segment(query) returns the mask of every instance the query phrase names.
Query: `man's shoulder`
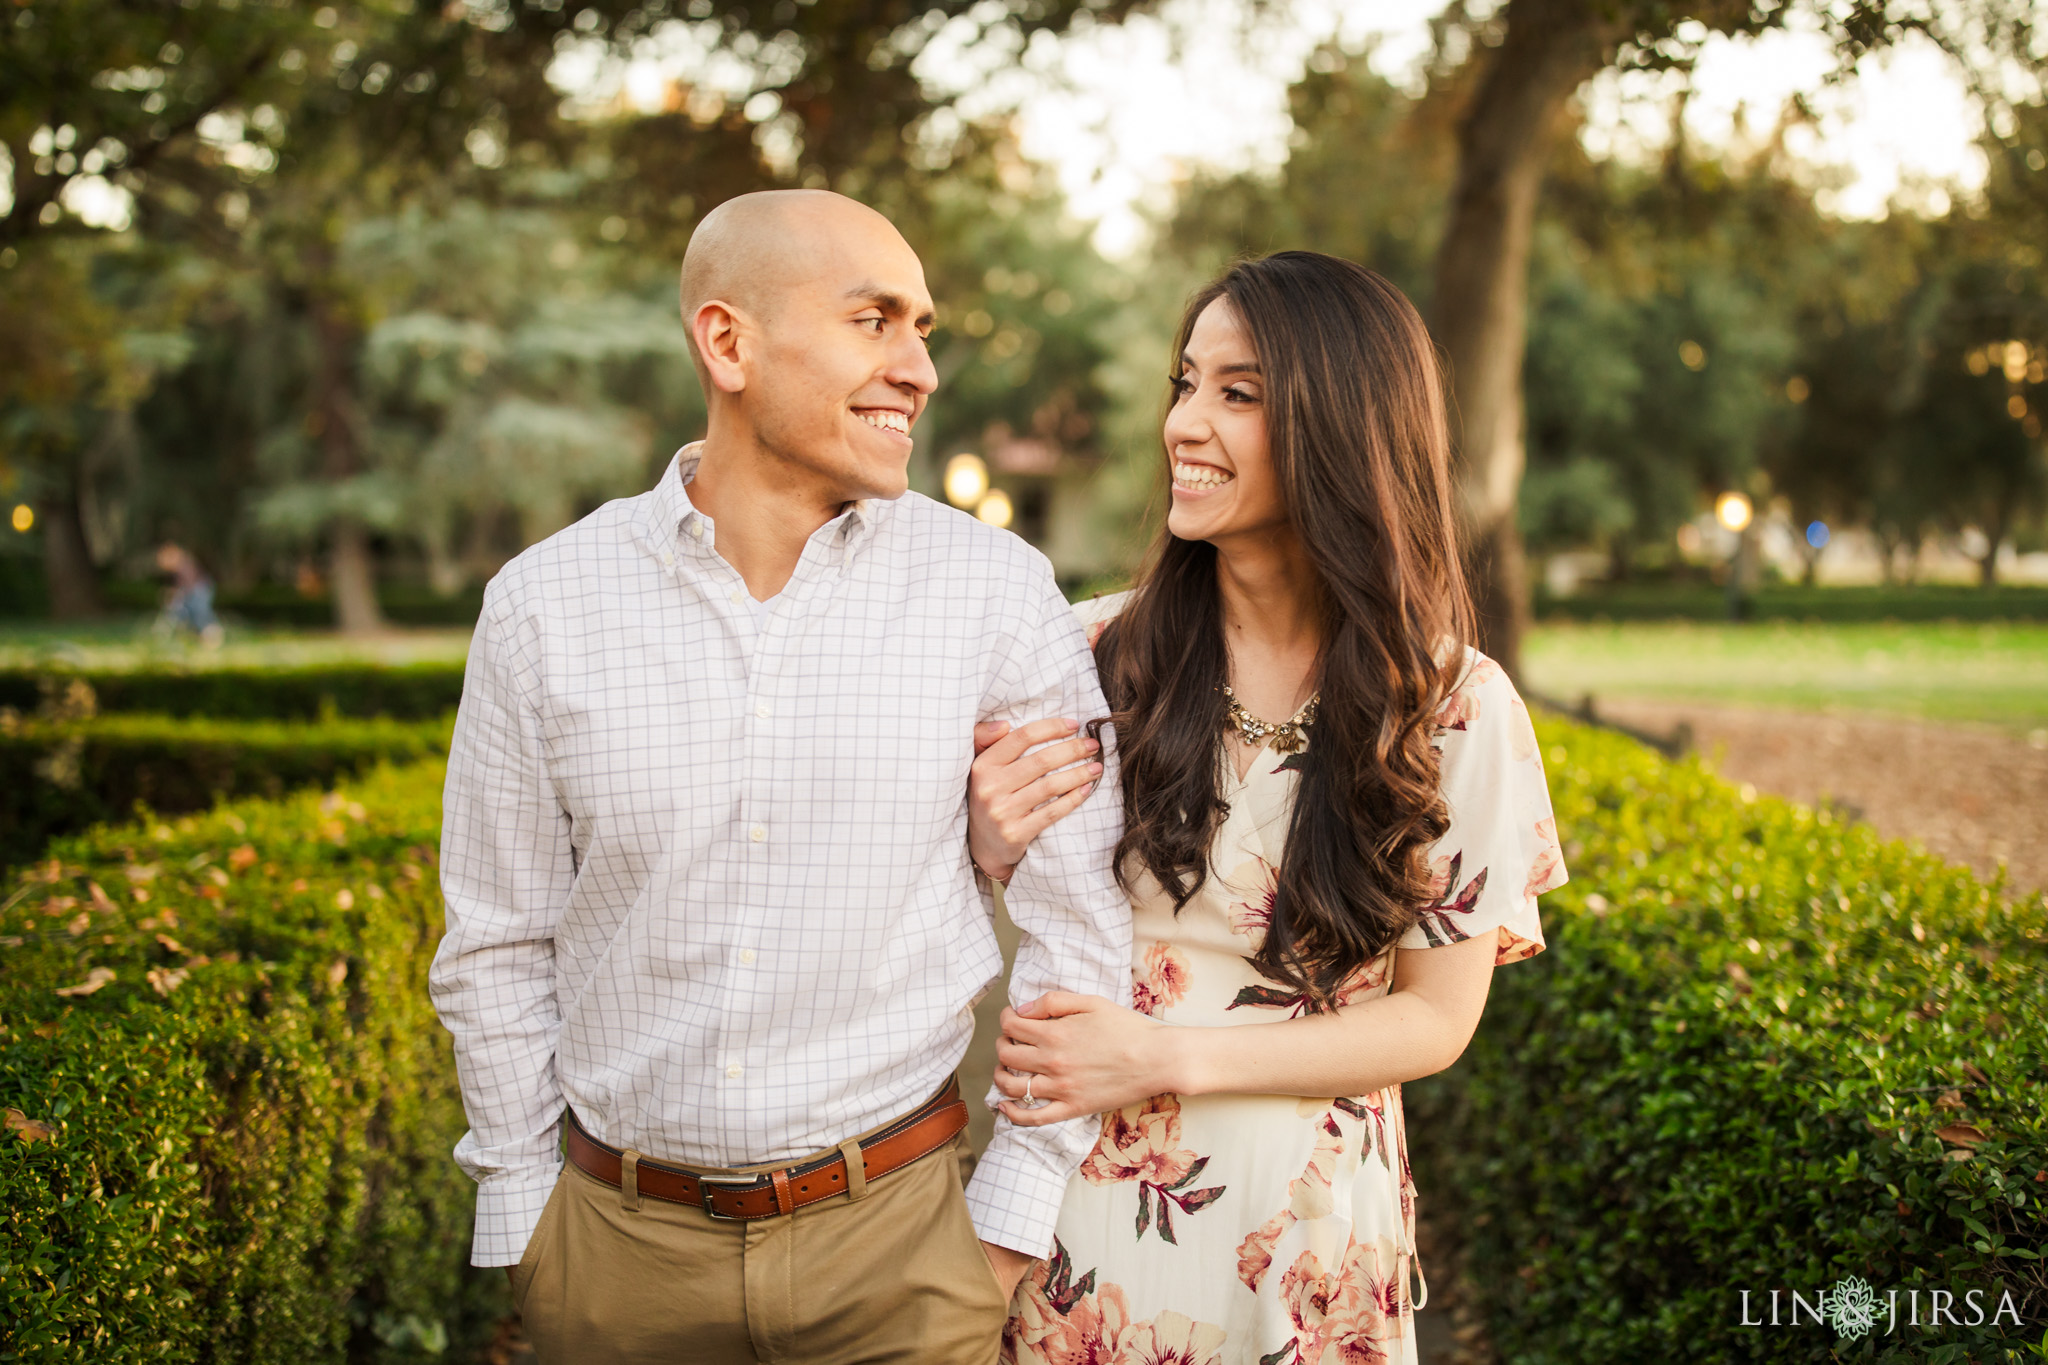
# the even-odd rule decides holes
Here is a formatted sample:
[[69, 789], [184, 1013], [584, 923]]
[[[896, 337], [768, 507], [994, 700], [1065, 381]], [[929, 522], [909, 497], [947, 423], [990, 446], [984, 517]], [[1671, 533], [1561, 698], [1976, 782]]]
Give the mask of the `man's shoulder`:
[[884, 537], [923, 570], [986, 568], [1006, 578], [1037, 574], [1052, 576], [1050, 561], [1024, 538], [1010, 531], [987, 524], [968, 513], [913, 491], [887, 503]]
[[486, 599], [508, 609], [565, 592], [581, 592], [617, 562], [638, 558], [634, 532], [652, 492], [611, 500], [574, 523], [524, 549], [505, 564], [487, 586]]

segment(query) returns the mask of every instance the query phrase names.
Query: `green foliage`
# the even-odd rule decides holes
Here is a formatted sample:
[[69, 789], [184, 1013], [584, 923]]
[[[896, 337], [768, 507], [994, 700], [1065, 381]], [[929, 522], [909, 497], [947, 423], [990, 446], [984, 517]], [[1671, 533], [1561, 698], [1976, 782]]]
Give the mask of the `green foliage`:
[[52, 837], [131, 817], [139, 803], [165, 815], [206, 809], [223, 797], [276, 796], [303, 786], [328, 784], [383, 762], [410, 762], [447, 752], [450, 721], [330, 720], [312, 724], [271, 721], [181, 719], [145, 714], [121, 714], [85, 720], [15, 720], [0, 727], [0, 866], [34, 858]]
[[[1758, 588], [1747, 599], [1748, 619], [1835, 622], [2035, 621], [2048, 620], [2048, 588], [2005, 585], [1986, 588], [1936, 585], [1849, 587], [1814, 587], [1775, 585]], [[1706, 584], [1637, 583], [1591, 588], [1561, 598], [1539, 590], [1536, 597], [1537, 617], [1584, 621], [1727, 620], [1729, 602], [1724, 588]]]
[[[1497, 976], [1484, 1027], [1453, 1071], [1410, 1090], [1416, 1113], [1416, 1151], [1423, 1187], [1456, 1202], [1491, 1329], [1505, 1359], [1518, 1362], [1985, 1360], [2037, 1340], [2048, 1305], [2048, 1033], [2048, 901], [2012, 902], [1959, 869], [1831, 816], [1772, 799], [1747, 801], [1696, 763], [1668, 765], [1628, 740], [1550, 721], [1539, 727], [1572, 882], [1546, 899], [1547, 954]], [[1850, 1343], [1826, 1328], [1742, 1328], [1739, 1291], [1751, 1289], [1752, 1321], [1773, 1288], [1813, 1295], [1849, 1275], [1900, 1294], [1899, 1331]], [[1930, 1290], [1985, 1291], [1983, 1324], [1921, 1331], [1905, 1326], [1912, 1288], [1926, 1322]], [[2005, 1290], [2026, 1328], [1988, 1322]]]
[[[504, 1309], [502, 1276], [465, 1268], [473, 1190], [447, 1155], [464, 1125], [450, 1054], [427, 999], [426, 972], [442, 922], [434, 868], [442, 766], [432, 761], [367, 777], [344, 792], [230, 806], [165, 827], [127, 827], [57, 844], [49, 861], [21, 877], [0, 915], [0, 1104], [10, 1109], [0, 1160], [0, 1359], [45, 1362], [394, 1362], [451, 1356]], [[89, 994], [57, 991], [101, 981]]]
[[52, 691], [76, 679], [91, 687], [97, 712], [145, 712], [174, 717], [209, 717], [221, 720], [316, 720], [334, 716], [409, 720], [436, 719], [455, 709], [461, 697], [463, 665], [454, 663], [395, 665], [348, 663], [311, 666], [190, 669], [108, 669], [58, 672], [0, 668], [0, 706], [28, 712], [43, 704]]

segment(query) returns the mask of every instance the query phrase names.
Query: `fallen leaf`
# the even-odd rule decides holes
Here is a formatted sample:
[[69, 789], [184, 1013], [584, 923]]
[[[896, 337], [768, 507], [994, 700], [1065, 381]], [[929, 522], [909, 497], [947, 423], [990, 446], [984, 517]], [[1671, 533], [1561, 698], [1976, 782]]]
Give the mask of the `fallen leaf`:
[[105, 967], [95, 967], [90, 970], [85, 981], [71, 986], [56, 989], [55, 994], [64, 997], [81, 997], [91, 995], [116, 979], [116, 974], [113, 969]]
[[1974, 1124], [1966, 1123], [1953, 1123], [1937, 1130], [1935, 1135], [1944, 1141], [1958, 1146], [1973, 1147], [1987, 1140], [1988, 1135]]
[[355, 899], [352, 891], [345, 887], [337, 892], [334, 898], [334, 903], [337, 908], [344, 911], [352, 909], [355, 903]]
[[231, 879], [227, 870], [217, 866], [213, 866], [206, 869], [206, 876], [218, 886], [225, 887], [230, 884]]
[[348, 964], [345, 959], [338, 959], [331, 965], [326, 974], [326, 979], [331, 987], [340, 987], [346, 979], [349, 971]]
[[244, 844], [231, 851], [228, 856], [228, 866], [235, 871], [240, 871], [256, 863], [258, 855], [252, 844]]
[[157, 933], [155, 937], [157, 942], [171, 953], [182, 955], [189, 955], [189, 950], [177, 940], [165, 933]]
[[36, 1027], [33, 1031], [38, 1037], [49, 1038], [56, 1036], [61, 1030], [61, 1021], [52, 1020]]
[[0, 936], [0, 947], [11, 948], [22, 946], [25, 940], [22, 936], [7, 935], [9, 936]]
[[147, 974], [148, 984], [161, 996], [167, 996], [185, 982], [190, 972], [184, 968], [151, 968]]
[[1966, 1106], [1959, 1093], [1953, 1090], [1943, 1093], [1935, 1102], [1935, 1108], [1949, 1110], [1960, 1110], [1965, 1108]]
[[10, 1107], [5, 1112], [5, 1125], [8, 1131], [15, 1133], [25, 1145], [38, 1141], [53, 1141], [59, 1130], [53, 1125], [43, 1121], [30, 1119], [21, 1110]]
[[1963, 1062], [1963, 1070], [1979, 1083], [1987, 1085], [1991, 1084], [1990, 1077], [1980, 1068], [1971, 1062]]
[[67, 924], [67, 931], [71, 936], [76, 937], [84, 934], [91, 926], [90, 914], [82, 912]]
[[89, 894], [94, 908], [102, 912], [110, 912], [117, 908], [115, 904], [102, 887], [96, 881], [89, 883]]

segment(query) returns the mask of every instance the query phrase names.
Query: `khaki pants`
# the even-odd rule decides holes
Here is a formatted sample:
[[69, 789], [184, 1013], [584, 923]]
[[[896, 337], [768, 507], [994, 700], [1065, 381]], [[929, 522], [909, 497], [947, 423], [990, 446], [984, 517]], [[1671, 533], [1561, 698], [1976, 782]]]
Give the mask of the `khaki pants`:
[[514, 1299], [542, 1365], [706, 1365], [800, 1362], [804, 1365], [994, 1365], [1008, 1306], [968, 1216], [956, 1149], [964, 1138], [870, 1184], [859, 1199], [837, 1197], [784, 1216], [740, 1222], [715, 1220], [699, 1208], [644, 1197], [629, 1209], [620, 1191], [567, 1164], [513, 1278]]

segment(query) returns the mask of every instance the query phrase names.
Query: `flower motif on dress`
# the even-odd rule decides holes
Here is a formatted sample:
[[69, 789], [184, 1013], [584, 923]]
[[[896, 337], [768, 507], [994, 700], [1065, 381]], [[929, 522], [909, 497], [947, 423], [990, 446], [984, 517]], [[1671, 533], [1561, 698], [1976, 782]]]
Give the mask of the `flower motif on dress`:
[[1501, 669], [1490, 659], [1480, 655], [1453, 693], [1441, 705], [1434, 719], [1438, 731], [1465, 731], [1480, 717], [1481, 709], [1478, 688], [1500, 675]]
[[1226, 1329], [1169, 1310], [1148, 1321], [1134, 1322], [1124, 1288], [1106, 1283], [1097, 1291], [1095, 1270], [1074, 1281], [1070, 1254], [1056, 1238], [1053, 1257], [1019, 1287], [1018, 1311], [1005, 1326], [1001, 1357], [1005, 1365], [1221, 1365]]
[[[1369, 1244], [1351, 1242], [1335, 1274], [1327, 1273], [1314, 1250], [1304, 1250], [1283, 1276], [1278, 1290], [1296, 1330], [1296, 1337], [1280, 1349], [1261, 1358], [1261, 1365], [1371, 1365], [1391, 1357], [1384, 1345], [1402, 1336], [1398, 1259], [1385, 1240]], [[1390, 1261], [1395, 1262], [1395, 1274], [1382, 1269]]]
[[1317, 1125], [1317, 1140], [1303, 1173], [1288, 1184], [1289, 1204], [1246, 1237], [1238, 1248], [1238, 1276], [1256, 1294], [1272, 1260], [1277, 1242], [1295, 1222], [1327, 1216], [1334, 1208], [1333, 1185], [1337, 1161], [1344, 1149], [1341, 1129], [1331, 1113], [1325, 1110]]
[[[1356, 1098], [1336, 1098], [1332, 1103], [1334, 1109], [1371, 1124], [1371, 1129], [1364, 1134], [1366, 1146], [1377, 1150], [1383, 1166], [1391, 1170], [1391, 1164], [1386, 1131], [1387, 1092], [1381, 1089]], [[1361, 1157], [1367, 1153], [1362, 1150]]]
[[1430, 947], [1445, 946], [1468, 939], [1469, 935], [1450, 916], [1472, 913], [1487, 883], [1488, 870], [1483, 867], [1461, 891], [1459, 887], [1463, 854], [1462, 850], [1446, 859], [1439, 858], [1432, 861], [1432, 884], [1433, 902], [1421, 908], [1418, 923]]
[[1544, 946], [1541, 942], [1523, 937], [1503, 925], [1497, 930], [1498, 938], [1495, 965], [1499, 966], [1528, 959], [1543, 951]]
[[1137, 1179], [1169, 1185], [1180, 1180], [1195, 1165], [1197, 1154], [1181, 1147], [1181, 1111], [1179, 1097], [1171, 1093], [1154, 1096], [1140, 1104], [1104, 1113], [1097, 1142], [1079, 1169], [1092, 1184], [1109, 1185]]
[[1142, 1104], [1103, 1114], [1097, 1144], [1081, 1165], [1081, 1172], [1092, 1184], [1109, 1185], [1134, 1181], [1140, 1186], [1135, 1228], [1139, 1239], [1155, 1227], [1163, 1241], [1178, 1243], [1172, 1220], [1172, 1208], [1192, 1216], [1224, 1195], [1226, 1186], [1189, 1189], [1208, 1164], [1208, 1159], [1178, 1145], [1181, 1138], [1180, 1105], [1177, 1095], [1158, 1095]]
[[1262, 857], [1256, 857], [1253, 863], [1246, 864], [1231, 879], [1232, 884], [1241, 884], [1244, 872], [1255, 867], [1259, 878], [1257, 889], [1245, 900], [1231, 903], [1224, 914], [1232, 932], [1250, 938], [1255, 945], [1261, 945], [1270, 925], [1277, 895], [1277, 868]]
[[1159, 941], [1152, 944], [1145, 955], [1145, 972], [1141, 975], [1134, 972], [1133, 1005], [1138, 1012], [1157, 1018], [1164, 1009], [1180, 1002], [1186, 994], [1190, 980], [1190, 967], [1185, 957], [1167, 942]]
[[1538, 743], [1531, 718], [1526, 705], [1517, 694], [1511, 701], [1512, 717], [1510, 728], [1512, 754], [1516, 761], [1526, 761], [1537, 755]]
[[1532, 898], [1561, 884], [1563, 880], [1563, 860], [1554, 818], [1547, 817], [1535, 823], [1534, 829], [1539, 843], [1538, 851], [1530, 866], [1524, 889], [1524, 897]]

